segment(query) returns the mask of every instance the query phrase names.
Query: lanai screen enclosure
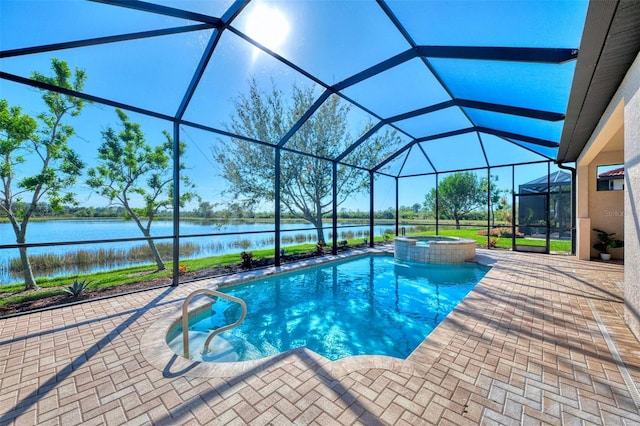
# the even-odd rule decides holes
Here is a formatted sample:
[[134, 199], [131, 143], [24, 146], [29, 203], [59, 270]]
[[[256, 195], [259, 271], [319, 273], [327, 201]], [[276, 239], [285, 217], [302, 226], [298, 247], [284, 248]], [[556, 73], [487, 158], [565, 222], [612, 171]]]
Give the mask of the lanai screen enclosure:
[[[372, 245], [379, 211], [390, 210], [398, 233], [400, 204], [422, 204], [429, 189], [457, 171], [469, 171], [481, 179], [500, 182], [512, 194], [518, 185], [558, 169], [550, 162], [556, 159], [587, 7], [587, 2], [344, 1], [2, 1], [0, 17], [0, 78], [3, 112], [2, 142], [3, 217], [15, 216], [14, 228], [3, 228], [0, 250], [12, 258], [36, 248], [82, 247], [135, 242], [171, 242], [172, 260], [174, 285], [178, 283], [182, 242], [208, 240], [235, 234], [212, 226], [209, 232], [194, 231], [182, 219], [198, 212], [200, 218], [217, 211], [271, 211], [261, 232], [270, 237], [276, 264], [280, 264], [282, 238], [298, 230], [284, 227], [284, 217], [299, 217], [316, 226], [318, 239], [325, 239], [325, 226], [335, 252], [340, 236], [339, 212], [364, 212]], [[30, 204], [34, 199], [42, 203], [78, 203], [92, 218], [98, 206], [116, 206], [123, 217], [138, 218], [140, 224], [125, 236], [95, 238], [88, 234], [56, 239], [21, 229]], [[29, 114], [36, 124], [23, 138], [7, 122]], [[486, 192], [487, 227], [496, 201]], [[172, 227], [151, 233], [158, 215]], [[59, 152], [50, 156], [55, 141]]]

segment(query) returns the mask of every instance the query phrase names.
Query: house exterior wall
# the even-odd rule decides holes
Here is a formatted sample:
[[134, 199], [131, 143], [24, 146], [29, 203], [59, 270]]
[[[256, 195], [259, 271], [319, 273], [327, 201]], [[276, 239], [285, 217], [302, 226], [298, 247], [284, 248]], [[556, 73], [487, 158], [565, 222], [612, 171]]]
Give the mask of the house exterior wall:
[[625, 320], [636, 337], [640, 341], [640, 56], [639, 54], [621, 86], [625, 102], [624, 118], [625, 160], [625, 189], [624, 193], [625, 213], [625, 282], [624, 287], [625, 309]]
[[[609, 232], [617, 232], [616, 237], [624, 239], [625, 245], [623, 252], [625, 276], [623, 285], [625, 310], [625, 322], [640, 341], [640, 55], [638, 55], [613, 98], [590, 139], [576, 163], [577, 173], [577, 203], [576, 207], [577, 223], [577, 256], [581, 259], [588, 259], [598, 253], [591, 248], [595, 238], [592, 228], [599, 228]], [[597, 165], [621, 164], [625, 165], [625, 174], [624, 191], [596, 191]], [[622, 257], [619, 249], [611, 251], [614, 257]]]
[[[584, 261], [599, 255], [598, 251], [592, 247], [596, 240], [596, 234], [592, 228], [600, 229], [611, 233], [616, 233], [615, 237], [623, 240], [624, 228], [624, 191], [597, 191], [597, 184], [598, 166], [610, 166], [624, 163], [624, 105], [620, 100], [614, 107], [610, 107], [577, 161], [577, 256]], [[623, 249], [611, 249], [610, 253], [614, 259], [622, 259], [624, 255]]]

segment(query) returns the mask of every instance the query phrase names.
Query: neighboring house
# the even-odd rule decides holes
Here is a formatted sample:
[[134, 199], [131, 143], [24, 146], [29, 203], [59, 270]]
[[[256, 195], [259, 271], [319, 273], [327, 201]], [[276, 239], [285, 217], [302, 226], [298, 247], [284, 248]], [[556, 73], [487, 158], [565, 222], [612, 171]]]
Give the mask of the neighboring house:
[[614, 169], [599, 173], [597, 179], [597, 190], [599, 191], [624, 190], [624, 167], [619, 167]]
[[[640, 102], [640, 2], [626, 0], [607, 2], [593, 1], [589, 4], [582, 41], [557, 160], [561, 163], [576, 163], [576, 253], [579, 258], [587, 260], [598, 254], [592, 247], [595, 237], [594, 228], [616, 233], [616, 237], [624, 239], [625, 247], [611, 250], [613, 258], [624, 259], [624, 296], [625, 322], [640, 341]], [[606, 186], [607, 190], [597, 190]]]

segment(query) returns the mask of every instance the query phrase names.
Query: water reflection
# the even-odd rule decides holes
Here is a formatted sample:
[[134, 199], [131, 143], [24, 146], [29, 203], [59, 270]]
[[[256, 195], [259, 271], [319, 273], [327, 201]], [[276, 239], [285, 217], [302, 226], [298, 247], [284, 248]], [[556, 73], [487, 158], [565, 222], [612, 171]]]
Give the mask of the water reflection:
[[[245, 341], [244, 347], [248, 353], [264, 356], [303, 346], [307, 347], [333, 360], [347, 356], [362, 354], [375, 354], [406, 358], [484, 275], [488, 268], [473, 264], [416, 266], [395, 263], [392, 258], [384, 256], [368, 256], [359, 259], [336, 263], [248, 283], [228, 288], [225, 292], [245, 300], [248, 307], [247, 319], [240, 327], [226, 333], [234, 339]], [[235, 317], [219, 316], [213, 320], [217, 327], [234, 321]], [[215, 312], [225, 312], [220, 307]]]

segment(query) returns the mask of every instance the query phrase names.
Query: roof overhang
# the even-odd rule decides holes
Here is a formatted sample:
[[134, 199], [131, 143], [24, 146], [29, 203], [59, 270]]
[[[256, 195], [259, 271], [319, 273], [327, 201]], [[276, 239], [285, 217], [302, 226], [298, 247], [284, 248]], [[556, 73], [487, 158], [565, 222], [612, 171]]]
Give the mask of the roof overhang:
[[580, 155], [634, 60], [640, 51], [640, 2], [636, 0], [622, 0], [609, 2], [592, 0], [589, 5], [568, 106], [557, 158], [557, 162], [575, 162]]

